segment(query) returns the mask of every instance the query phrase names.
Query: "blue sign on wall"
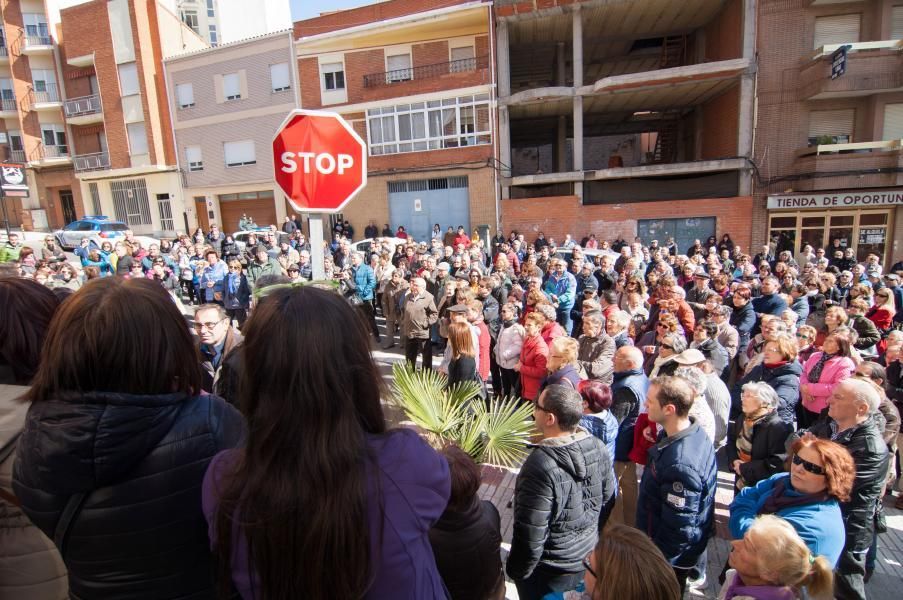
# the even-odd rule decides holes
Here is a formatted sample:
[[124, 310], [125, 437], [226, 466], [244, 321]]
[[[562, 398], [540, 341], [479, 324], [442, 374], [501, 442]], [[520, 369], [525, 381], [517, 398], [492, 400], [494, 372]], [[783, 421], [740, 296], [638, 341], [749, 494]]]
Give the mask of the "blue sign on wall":
[[845, 73], [847, 60], [847, 51], [852, 47], [849, 45], [844, 45], [835, 50], [832, 55], [831, 72], [831, 79], [833, 80], [839, 77]]

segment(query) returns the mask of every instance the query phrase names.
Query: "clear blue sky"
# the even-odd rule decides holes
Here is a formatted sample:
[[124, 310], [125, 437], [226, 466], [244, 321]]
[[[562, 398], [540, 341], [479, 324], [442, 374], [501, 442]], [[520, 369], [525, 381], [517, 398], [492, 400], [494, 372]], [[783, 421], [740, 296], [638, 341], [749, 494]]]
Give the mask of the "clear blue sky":
[[360, 6], [376, 2], [378, 0], [290, 0], [292, 20], [298, 20], [310, 18], [324, 12]]

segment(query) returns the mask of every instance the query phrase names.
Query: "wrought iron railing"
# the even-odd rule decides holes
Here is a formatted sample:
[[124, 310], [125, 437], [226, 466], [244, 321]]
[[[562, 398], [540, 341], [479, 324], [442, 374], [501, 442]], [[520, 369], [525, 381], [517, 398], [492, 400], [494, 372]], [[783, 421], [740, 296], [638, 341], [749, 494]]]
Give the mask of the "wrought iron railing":
[[483, 56], [471, 58], [461, 59], [453, 61], [393, 70], [379, 73], [364, 74], [364, 87], [369, 88], [389, 85], [404, 81], [434, 78], [449, 74], [474, 71], [486, 65], [488, 57]]
[[108, 169], [110, 167], [109, 154], [105, 152], [91, 154], [77, 155], [73, 158], [73, 165], [75, 172], [82, 172]]
[[26, 35], [24, 39], [25, 41], [24, 47], [43, 46], [52, 46], [52, 38], [48, 35]]
[[25, 163], [25, 150], [8, 150], [8, 161], [15, 163]]
[[8, 48], [5, 46], [0, 46], [0, 57], [8, 57], [9, 51], [8, 53]]
[[17, 104], [15, 98], [3, 98], [0, 102], [0, 110], [5, 111], [17, 111]]
[[43, 158], [47, 159], [58, 158], [68, 158], [69, 156], [68, 146], [64, 145], [42, 145], [43, 153]]
[[100, 113], [102, 109], [101, 103], [99, 95], [95, 94], [71, 99], [65, 102], [64, 107], [66, 117], [73, 117], [89, 115]]

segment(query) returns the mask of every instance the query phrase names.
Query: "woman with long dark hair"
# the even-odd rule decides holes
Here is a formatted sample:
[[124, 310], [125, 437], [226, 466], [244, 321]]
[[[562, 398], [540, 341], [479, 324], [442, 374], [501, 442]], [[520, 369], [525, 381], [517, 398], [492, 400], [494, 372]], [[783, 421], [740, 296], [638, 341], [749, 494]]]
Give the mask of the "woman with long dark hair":
[[160, 285], [145, 278], [110, 277], [91, 281], [60, 305], [49, 327], [38, 368], [25, 399], [31, 402], [13, 466], [13, 487], [25, 513], [56, 544], [69, 572], [69, 585], [72, 598], [213, 598], [213, 561], [201, 505], [200, 487], [209, 460], [220, 450], [237, 446], [244, 434], [241, 415], [220, 398], [201, 394], [200, 357], [183, 316]]
[[425, 599], [447, 597], [430, 546], [428, 531], [444, 512], [450, 493], [449, 464], [410, 429], [388, 432], [380, 403], [381, 378], [370, 354], [368, 333], [352, 307], [339, 294], [311, 287], [274, 287], [258, 303], [244, 330], [244, 372], [238, 401], [249, 424], [247, 447], [219, 454], [211, 463], [203, 484], [203, 509], [209, 523], [211, 541], [219, 560], [221, 589], [225, 597], [233, 583], [243, 598], [290, 599], [374, 598]]

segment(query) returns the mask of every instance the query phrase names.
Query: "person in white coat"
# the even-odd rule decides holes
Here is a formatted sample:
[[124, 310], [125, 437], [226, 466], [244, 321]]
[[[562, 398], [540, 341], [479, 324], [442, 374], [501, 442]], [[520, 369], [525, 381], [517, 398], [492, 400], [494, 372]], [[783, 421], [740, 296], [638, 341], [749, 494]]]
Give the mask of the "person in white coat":
[[518, 322], [519, 311], [516, 305], [511, 303], [505, 303], [500, 310], [500, 315], [502, 323], [495, 348], [496, 360], [501, 372], [501, 385], [500, 396], [506, 397], [516, 396], [520, 393], [515, 389], [519, 381], [518, 372], [514, 370], [515, 365], [519, 362], [525, 333], [523, 326]]

